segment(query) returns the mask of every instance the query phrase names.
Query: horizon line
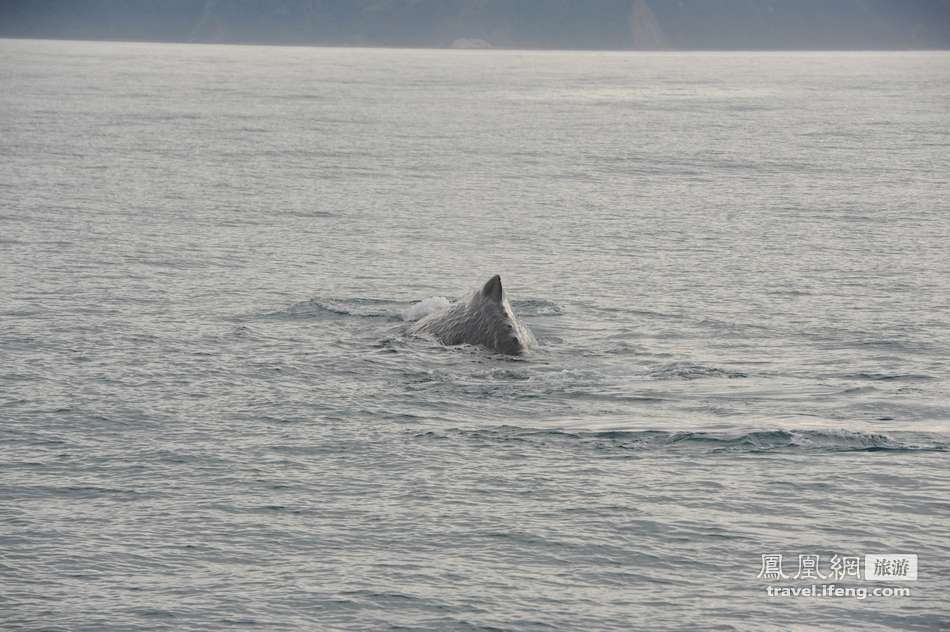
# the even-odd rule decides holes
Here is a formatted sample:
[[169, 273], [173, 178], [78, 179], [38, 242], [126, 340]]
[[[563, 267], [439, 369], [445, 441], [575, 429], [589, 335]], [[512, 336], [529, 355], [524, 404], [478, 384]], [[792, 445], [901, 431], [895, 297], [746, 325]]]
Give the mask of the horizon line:
[[205, 40], [151, 39], [133, 39], [0, 35], [0, 40], [74, 42], [93, 43], [160, 44], [196, 45], [203, 46], [248, 46], [294, 48], [365, 49], [473, 52], [488, 52], [492, 51], [513, 52], [568, 52], [631, 53], [696, 53], [700, 52], [715, 53], [759, 52], [764, 53], [823, 52], [881, 53], [894, 52], [950, 52], [950, 48], [768, 48], [568, 48], [553, 48], [541, 47], [537, 48], [494, 46], [482, 47], [421, 46], [385, 44], [335, 44], [253, 41], [226, 41], [218, 42]]

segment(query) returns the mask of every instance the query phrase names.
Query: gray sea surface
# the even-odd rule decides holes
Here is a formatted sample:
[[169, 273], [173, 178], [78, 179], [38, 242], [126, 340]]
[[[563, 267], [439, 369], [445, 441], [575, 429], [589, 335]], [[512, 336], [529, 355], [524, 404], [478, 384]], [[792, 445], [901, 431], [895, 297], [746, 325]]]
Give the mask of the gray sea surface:
[[[4, 630], [573, 630], [950, 629], [950, 53], [630, 53], [339, 49], [0, 40], [0, 627]], [[409, 336], [410, 319], [496, 275], [539, 345], [517, 359]], [[851, 576], [819, 582], [855, 589], [846, 597], [773, 597], [766, 587], [814, 584], [801, 574], [799, 555], [818, 555], [825, 576], [833, 559], [887, 553], [919, 555], [918, 581], [886, 583]], [[788, 579], [761, 578], [765, 555], [780, 555]], [[910, 587], [910, 596], [855, 596], [877, 587]]]

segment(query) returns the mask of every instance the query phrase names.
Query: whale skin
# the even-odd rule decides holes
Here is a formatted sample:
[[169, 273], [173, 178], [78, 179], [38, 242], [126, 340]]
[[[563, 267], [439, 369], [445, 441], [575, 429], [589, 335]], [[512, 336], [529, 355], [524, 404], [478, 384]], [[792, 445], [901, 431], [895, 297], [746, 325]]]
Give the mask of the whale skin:
[[460, 345], [465, 344], [481, 346], [505, 355], [520, 355], [536, 344], [533, 334], [515, 315], [505, 295], [500, 276], [495, 275], [485, 283], [483, 287], [454, 303], [417, 321], [410, 329], [413, 334], [431, 336], [446, 345]]

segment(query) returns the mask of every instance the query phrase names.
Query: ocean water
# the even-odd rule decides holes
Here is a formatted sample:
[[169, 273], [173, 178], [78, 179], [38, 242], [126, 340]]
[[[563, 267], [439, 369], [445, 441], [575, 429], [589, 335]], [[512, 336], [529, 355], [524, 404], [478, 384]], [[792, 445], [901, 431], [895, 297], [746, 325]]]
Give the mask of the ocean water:
[[[950, 255], [950, 53], [630, 53], [323, 49], [0, 40], [0, 628], [7, 630], [443, 630], [947, 629], [950, 625]], [[408, 323], [496, 275], [539, 344], [522, 358], [409, 337]], [[832, 558], [916, 553], [919, 579], [886, 583], [847, 575], [827, 581], [852, 590], [844, 597], [769, 596], [767, 588], [809, 585], [798, 556], [819, 556], [819, 572], [829, 575]], [[768, 580], [763, 557], [780, 554], [787, 579]], [[877, 587], [910, 587], [911, 595], [858, 595]]]

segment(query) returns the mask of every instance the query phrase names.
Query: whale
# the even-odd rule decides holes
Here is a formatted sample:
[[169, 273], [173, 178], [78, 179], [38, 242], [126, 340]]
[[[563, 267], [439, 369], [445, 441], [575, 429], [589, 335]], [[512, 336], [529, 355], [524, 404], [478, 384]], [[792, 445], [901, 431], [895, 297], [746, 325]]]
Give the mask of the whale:
[[522, 354], [537, 343], [528, 327], [516, 317], [506, 296], [500, 276], [496, 274], [481, 287], [462, 299], [424, 317], [410, 327], [411, 334], [432, 337], [443, 344], [451, 346], [464, 344], [480, 346], [502, 354], [517, 356]]

